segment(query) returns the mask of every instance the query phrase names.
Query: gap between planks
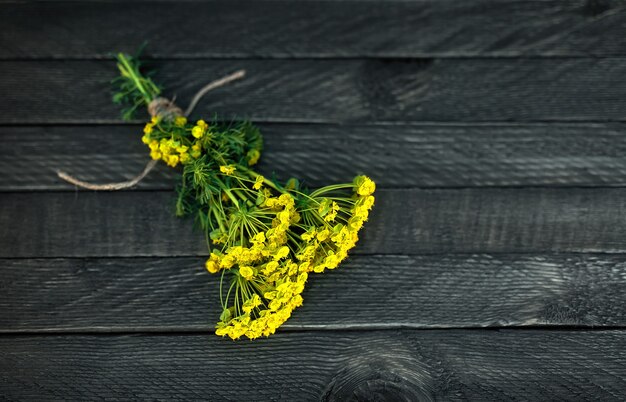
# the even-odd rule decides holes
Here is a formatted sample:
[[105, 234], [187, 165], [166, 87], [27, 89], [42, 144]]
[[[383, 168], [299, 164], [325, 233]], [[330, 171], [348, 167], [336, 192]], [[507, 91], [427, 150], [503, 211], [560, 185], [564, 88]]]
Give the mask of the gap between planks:
[[[624, 330], [626, 335], [626, 325], [608, 326], [560, 325], [498, 326], [485, 327], [479, 326], [458, 327], [454, 326], [431, 326], [427, 327], [393, 323], [388, 325], [324, 325], [292, 326], [288, 324], [283, 324], [276, 334], [323, 332], [342, 333], [340, 332], [393, 331], [404, 330], [433, 332], [440, 331], [482, 331], [499, 332], [504, 330], [509, 331], [520, 331], [581, 332], [591, 332], [598, 333], [619, 331]], [[183, 336], [214, 335], [213, 328], [205, 326], [196, 326], [169, 328], [165, 327], [146, 327], [133, 328], [82, 327], [53, 329], [41, 329], [9, 330], [0, 329], [0, 338], [11, 336], [51, 336], [55, 335], [76, 336], [114, 336], [137, 335], [160, 336]]]

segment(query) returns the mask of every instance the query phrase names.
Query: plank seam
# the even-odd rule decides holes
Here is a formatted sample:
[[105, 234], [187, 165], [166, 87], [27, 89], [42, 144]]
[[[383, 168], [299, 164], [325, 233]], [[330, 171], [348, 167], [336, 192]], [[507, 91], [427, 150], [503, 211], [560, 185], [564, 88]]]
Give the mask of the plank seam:
[[[360, 332], [393, 331], [403, 330], [436, 332], [453, 331], [482, 332], [517, 331], [524, 332], [550, 331], [555, 332], [597, 332], [626, 331], [626, 326], [586, 326], [556, 325], [552, 324], [546, 325], [514, 326], [495, 326], [485, 327], [477, 326], [421, 327], [403, 324], [397, 325], [373, 325], [319, 326], [296, 327], [283, 325], [280, 331], [274, 336], [289, 333], [324, 332]], [[160, 327], [143, 327], [135, 329], [120, 328], [116, 329], [81, 327], [64, 329], [42, 330], [0, 330], [0, 337], [23, 336], [52, 336], [56, 335], [75, 336], [116, 336], [131, 335], [168, 336], [177, 335], [182, 336], [213, 335], [212, 327], [208, 325], [204, 327], [176, 327], [171, 329]]]
[[[341, 127], [349, 126], [404, 125], [410, 126], [414, 125], [425, 126], [431, 125], [436, 126], [444, 125], [449, 126], [463, 126], [504, 125], [556, 125], [561, 124], [574, 125], [597, 124], [626, 124], [626, 119], [555, 119], [507, 120], [423, 120], [419, 121], [403, 120], [375, 120], [367, 124], [353, 124], [349, 120], [333, 119], [319, 119], [309, 118], [305, 119], [289, 118], [256, 118], [248, 120], [256, 124], [299, 125], [325, 125]], [[140, 125], [149, 119], [143, 120], [134, 120], [127, 122], [121, 120], [68, 120], [32, 123], [27, 121], [21, 122], [0, 123], [0, 127], [48, 127], [71, 126], [109, 126]], [[233, 120], [216, 120], [220, 122], [241, 121], [233, 118]]]
[[[294, 61], [347, 61], [370, 60], [391, 60], [396, 61], [434, 59], [463, 61], [468, 60], [558, 60], [609, 59], [622, 59], [626, 57], [621, 55], [598, 55], [594, 54], [580, 55], [538, 54], [529, 55], [519, 52], [489, 54], [465, 53], [461, 52], [423, 53], [418, 52], [409, 54], [403, 53], [364, 53], [356, 55], [326, 54], [312, 52], [302, 56], [284, 53], [262, 55], [245, 53], [238, 54], [234, 53], [221, 54], [217, 53], [213, 56], [200, 55], [156, 56], [144, 56], [143, 59], [149, 61], [240, 61], [244, 60], [255, 61], [275, 60]], [[71, 57], [67, 56], [15, 57], [0, 57], [0, 62], [35, 62], [58, 61], [115, 61], [114, 55], [101, 55], [95, 54], [91, 56], [79, 56]], [[173, 4], [179, 1], [172, 1]]]
[[[540, 190], [551, 189], [556, 191], [563, 190], [618, 190], [626, 188], [626, 183], [622, 184], [608, 185], [603, 183], [599, 185], [525, 185], [518, 186], [512, 185], [496, 185], [492, 186], [486, 185], [464, 186], [387, 186], [377, 185], [378, 189], [393, 192], [416, 191], [451, 191], [474, 190]], [[77, 188], [57, 189], [42, 189], [36, 188], [29, 190], [25, 190], [21, 189], [17, 190], [0, 188], [0, 193], [5, 194], [33, 194], [42, 193], [53, 194], [82, 193], [98, 193], [98, 191]], [[166, 187], [149, 189], [141, 188], [119, 190], [113, 193], [174, 193], [174, 186], [172, 185], [171, 189]], [[310, 187], [312, 191], [318, 187]], [[111, 193], [109, 190], [105, 193]]]
[[[256, 119], [255, 123], [271, 126], [326, 126], [330, 128], [363, 127], [414, 127], [418, 128], [443, 127], [454, 127], [458, 128], [475, 127], [504, 127], [508, 128], [525, 127], [536, 127], [553, 126], [578, 127], [587, 125], [600, 127], [608, 125], [626, 125], [626, 119], [617, 121], [597, 120], [590, 119], [586, 120], [536, 120], [528, 121], [524, 120], [516, 121], [489, 120], [469, 121], [448, 121], [426, 120], [417, 121], [383, 120], [375, 120], [356, 123], [352, 122], [332, 121], [324, 122], [310, 121], [292, 122], [283, 120], [272, 122], [266, 122]], [[33, 123], [29, 122], [19, 123], [0, 123], [0, 128], [30, 128], [53, 127], [66, 127], [70, 128], [81, 127], [118, 127], [122, 128], [135, 127], [141, 131], [145, 124], [145, 120], [135, 119], [137, 120], [125, 121], [121, 120], [117, 121], [70, 123], [60, 123], [56, 122], [46, 123]], [[216, 120], [220, 122], [229, 122], [232, 120]]]
[[[460, 257], [487, 256], [538, 256], [547, 257], [552, 256], [569, 257], [579, 257], [582, 255], [591, 257], [616, 256], [614, 257], [626, 256], [626, 252], [605, 252], [601, 251], [579, 252], [570, 251], [562, 252], [545, 252], [537, 251], [531, 252], [509, 251], [497, 251], [495, 252], [434, 252], [430, 253], [426, 252], [414, 253], [352, 253], [349, 257], [414, 257], [418, 258], [427, 256], [431, 257], [436, 256], [440, 256], [443, 258], [450, 256]], [[39, 257], [35, 256], [21, 257], [0, 257], [0, 262], [7, 261], [40, 260], [48, 261], [55, 260], [75, 260], [79, 261], [100, 260], [154, 260], [168, 260], [198, 258], [206, 258], [208, 254], [206, 255], [191, 254], [187, 255], [172, 255], [168, 256], [154, 255], [106, 256], [49, 256]]]

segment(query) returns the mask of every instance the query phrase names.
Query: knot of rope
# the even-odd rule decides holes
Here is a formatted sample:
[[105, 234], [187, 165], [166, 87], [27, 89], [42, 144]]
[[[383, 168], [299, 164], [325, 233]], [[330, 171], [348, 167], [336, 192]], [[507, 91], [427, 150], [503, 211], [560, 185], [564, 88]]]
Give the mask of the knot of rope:
[[175, 118], [183, 115], [182, 109], [177, 106], [174, 102], [166, 98], [162, 97], [156, 97], [147, 105], [147, 109], [149, 114], [153, 117], [157, 117], [158, 116], [166, 120], [172, 120]]

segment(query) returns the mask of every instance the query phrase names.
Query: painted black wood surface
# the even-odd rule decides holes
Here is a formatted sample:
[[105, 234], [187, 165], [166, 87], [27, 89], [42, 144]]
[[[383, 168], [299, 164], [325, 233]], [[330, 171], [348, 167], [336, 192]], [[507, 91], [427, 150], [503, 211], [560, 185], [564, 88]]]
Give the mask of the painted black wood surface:
[[[167, 1], [20, 2], [0, 4], [0, 358], [0, 399], [13, 400], [390, 400], [622, 400], [626, 399], [626, 128], [624, 115], [626, 88], [625, 2], [620, 0], [316, 1], [289, 2]], [[262, 128], [267, 144], [259, 170], [285, 178], [296, 175], [312, 187], [347, 180], [357, 173], [368, 173], [379, 185], [377, 204], [356, 252], [336, 271], [312, 277], [303, 305], [275, 336], [253, 342], [223, 340], [210, 333], [218, 315], [218, 281], [202, 268], [207, 246], [189, 221], [173, 217], [173, 186], [180, 174], [162, 165], [135, 189], [113, 193], [84, 192], [57, 179], [55, 169], [64, 169], [87, 181], [104, 182], [128, 179], [142, 170], [148, 155], [140, 140], [141, 120], [124, 124], [111, 100], [108, 83], [116, 74], [111, 52], [133, 50], [145, 40], [151, 41], [146, 54], [167, 92], [185, 105], [200, 85], [238, 68], [248, 69], [248, 78], [208, 94], [194, 114], [250, 118]]]

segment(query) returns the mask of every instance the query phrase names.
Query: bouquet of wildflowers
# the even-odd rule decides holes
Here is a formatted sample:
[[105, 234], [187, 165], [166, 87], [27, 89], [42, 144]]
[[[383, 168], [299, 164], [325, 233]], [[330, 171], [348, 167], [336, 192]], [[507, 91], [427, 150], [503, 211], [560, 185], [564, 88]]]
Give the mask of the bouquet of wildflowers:
[[210, 252], [205, 268], [211, 273], [220, 274], [221, 310], [215, 334], [237, 339], [243, 336], [252, 339], [273, 334], [303, 302], [302, 294], [310, 274], [336, 268], [347, 256], [358, 240], [358, 235], [374, 203], [375, 182], [365, 176], [357, 176], [352, 183], [335, 184], [312, 190], [302, 188], [298, 180], [292, 179], [282, 183], [257, 173], [253, 168], [261, 156], [262, 138], [258, 129], [249, 122], [223, 123], [218, 120], [190, 122], [172, 102], [159, 96], [161, 89], [147, 76], [141, 73], [138, 60], [120, 53], [117, 57], [121, 75], [115, 82], [118, 91], [114, 97], [114, 102], [126, 104], [124, 118], [131, 118], [137, 109], [146, 105], [154, 117], [144, 126], [142, 141], [149, 148], [151, 159], [162, 161], [174, 168], [182, 165], [182, 180], [177, 189], [176, 215], [193, 217], [204, 232]]

